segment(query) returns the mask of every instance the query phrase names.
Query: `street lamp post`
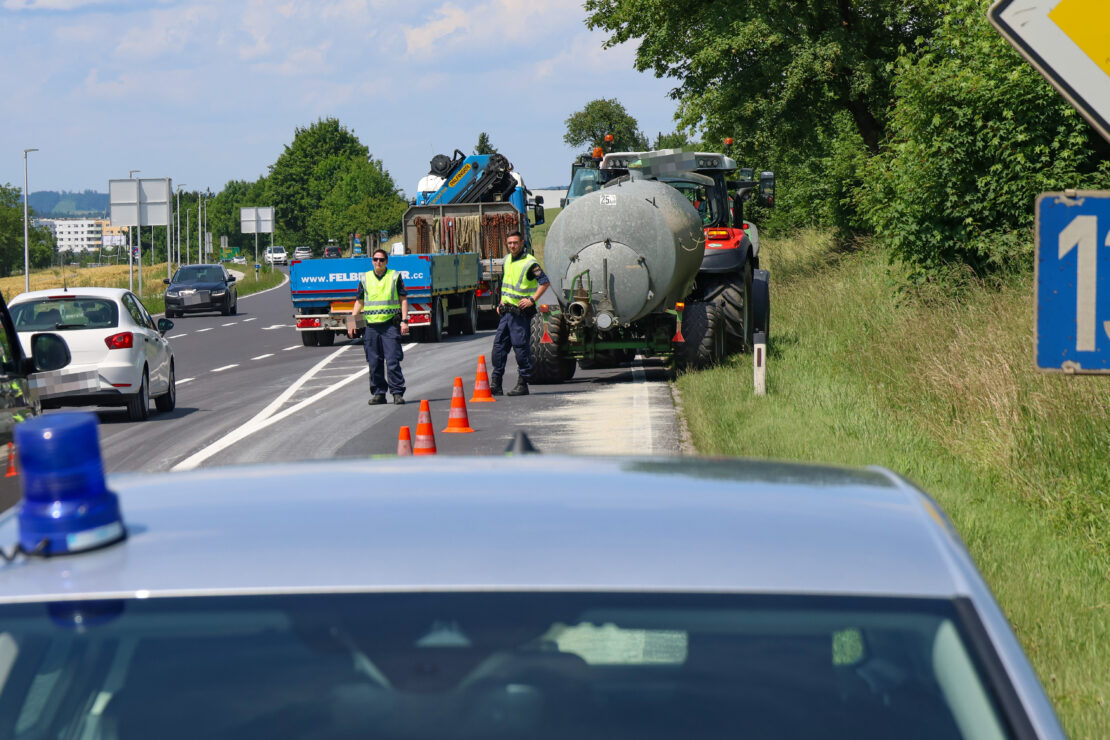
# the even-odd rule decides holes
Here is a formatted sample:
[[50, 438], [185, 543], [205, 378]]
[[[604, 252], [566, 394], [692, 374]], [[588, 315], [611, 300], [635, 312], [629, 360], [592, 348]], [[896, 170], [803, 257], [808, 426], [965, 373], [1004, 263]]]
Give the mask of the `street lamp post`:
[[[128, 230], [129, 236], [128, 244], [129, 248], [129, 290], [134, 290], [134, 275], [133, 271], [134, 261], [134, 252], [131, 238], [132, 234], [130, 225]], [[137, 193], [136, 204], [136, 218], [137, 224], [141, 221], [140, 214], [141, 216], [141, 193]], [[141, 295], [142, 285], [142, 266], [140, 257], [139, 264], [139, 290]], [[139, 247], [141, 253], [141, 228], [137, 225], [136, 230], [138, 233]], [[129, 180], [134, 179], [134, 174], [141, 171], [136, 169], [129, 170]]]
[[28, 189], [28, 152], [40, 151], [36, 148], [28, 148], [23, 150], [25, 182], [23, 195], [24, 197], [24, 253], [25, 263], [24, 267], [25, 277], [25, 292], [29, 292], [29, 217], [28, 200], [29, 196]]
[[177, 210], [176, 217], [177, 221], [176, 226], [176, 262], [180, 267], [181, 261], [180, 251], [181, 253], [180, 211], [181, 191], [185, 184], [179, 184], [177, 187]]

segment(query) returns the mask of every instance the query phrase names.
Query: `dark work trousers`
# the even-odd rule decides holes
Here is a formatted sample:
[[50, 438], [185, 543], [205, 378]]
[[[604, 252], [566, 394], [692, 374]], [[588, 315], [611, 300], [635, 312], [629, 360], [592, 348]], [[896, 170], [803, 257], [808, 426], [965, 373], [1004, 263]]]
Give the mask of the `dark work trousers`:
[[364, 348], [370, 372], [370, 390], [372, 395], [384, 395], [387, 391], [386, 369], [388, 369], [388, 391], [393, 394], [403, 395], [405, 391], [405, 382], [401, 369], [401, 362], [403, 358], [400, 329], [393, 321], [374, 324], [367, 324], [364, 333]]
[[530, 381], [532, 367], [530, 351], [531, 317], [508, 311], [503, 311], [494, 338], [492, 354], [493, 378], [503, 378], [510, 347], [515, 351], [520, 379], [525, 382]]

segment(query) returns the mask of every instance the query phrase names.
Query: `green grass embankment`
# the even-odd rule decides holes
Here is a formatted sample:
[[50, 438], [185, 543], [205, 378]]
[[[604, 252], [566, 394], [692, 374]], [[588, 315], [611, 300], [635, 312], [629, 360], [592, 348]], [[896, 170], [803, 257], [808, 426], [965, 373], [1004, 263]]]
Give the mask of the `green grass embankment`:
[[971, 284], [955, 298], [933, 290], [898, 296], [889, 278], [884, 254], [871, 247], [840, 253], [826, 240], [812, 233], [792, 240], [764, 240], [762, 263], [771, 270], [772, 311], [766, 397], [753, 396], [750, 356], [733, 357], [727, 365], [678, 379], [687, 424], [698, 453], [884, 466], [910, 478], [936, 497], [947, 511], [1004, 609], [1072, 738], [1110, 738], [1110, 378], [1049, 375], [1035, 371], [1032, 353], [1033, 285], [1031, 276], [1015, 278], [1000, 287]]
[[[138, 264], [129, 276], [128, 265], [119, 265], [83, 268], [70, 266], [48, 268], [30, 273], [30, 286], [32, 291], [68, 287], [101, 287], [124, 288], [132, 286], [138, 295]], [[164, 292], [166, 287], [163, 281], [167, 273], [166, 263], [142, 266], [143, 288], [140, 298], [150, 314], [160, 314], [164, 312]], [[259, 277], [255, 279], [252, 265], [226, 264], [227, 269], [242, 273], [245, 277], [237, 283], [237, 295], [241, 297], [279, 285], [283, 279], [283, 274], [269, 265], [262, 264]], [[9, 300], [23, 291], [24, 279], [22, 275], [0, 278], [0, 295]]]

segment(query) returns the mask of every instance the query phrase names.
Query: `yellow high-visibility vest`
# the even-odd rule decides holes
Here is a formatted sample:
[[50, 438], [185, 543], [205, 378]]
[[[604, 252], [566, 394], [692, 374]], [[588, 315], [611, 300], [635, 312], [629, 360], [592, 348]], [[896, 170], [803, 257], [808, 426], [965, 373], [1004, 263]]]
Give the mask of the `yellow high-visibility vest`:
[[380, 280], [372, 270], [364, 274], [362, 281], [364, 290], [363, 305], [363, 313], [367, 323], [381, 323], [389, 320], [402, 311], [397, 286], [399, 275], [396, 271], [387, 270]]
[[510, 256], [506, 257], [504, 262], [501, 295], [501, 302], [514, 306], [518, 305], [521, 299], [532, 296], [538, 287], [539, 281], [529, 275], [533, 266], [539, 264], [535, 257], [527, 253], [519, 258], [515, 259]]

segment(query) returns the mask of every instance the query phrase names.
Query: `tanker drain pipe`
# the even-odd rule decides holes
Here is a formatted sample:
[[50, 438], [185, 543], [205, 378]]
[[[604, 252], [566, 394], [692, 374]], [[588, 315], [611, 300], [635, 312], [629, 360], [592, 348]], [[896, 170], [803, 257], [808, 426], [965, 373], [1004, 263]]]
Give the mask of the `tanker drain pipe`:
[[590, 310], [589, 298], [592, 287], [592, 283], [588, 269], [572, 278], [569, 298], [575, 298], [567, 307], [567, 315], [568, 323], [575, 325], [582, 323], [586, 318]]
[[[602, 260], [603, 278], [603, 290], [601, 298], [598, 302], [598, 306], [595, 318], [595, 324], [600, 331], [607, 331], [615, 326], [617, 322], [611, 298], [609, 284], [608, 262], [607, 258]], [[606, 245], [610, 243], [607, 238]]]

